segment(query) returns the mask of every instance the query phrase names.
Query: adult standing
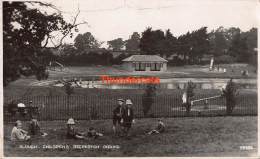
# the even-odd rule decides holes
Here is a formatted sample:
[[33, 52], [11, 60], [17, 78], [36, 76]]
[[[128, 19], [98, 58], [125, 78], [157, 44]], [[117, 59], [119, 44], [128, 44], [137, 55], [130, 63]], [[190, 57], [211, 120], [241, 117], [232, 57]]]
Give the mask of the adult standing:
[[117, 132], [118, 134], [117, 127], [120, 127], [121, 130], [121, 126], [122, 116], [123, 111], [124, 107], [123, 109], [124, 100], [122, 99], [118, 99], [117, 101], [118, 103], [116, 107], [113, 111], [113, 131], [116, 136]]
[[124, 109], [122, 119], [123, 117], [123, 123], [124, 131], [126, 136], [129, 136], [129, 131], [131, 127], [133, 122], [134, 122], [134, 113], [132, 107], [133, 104], [131, 100], [129, 99], [127, 99], [126, 102], [126, 108]]

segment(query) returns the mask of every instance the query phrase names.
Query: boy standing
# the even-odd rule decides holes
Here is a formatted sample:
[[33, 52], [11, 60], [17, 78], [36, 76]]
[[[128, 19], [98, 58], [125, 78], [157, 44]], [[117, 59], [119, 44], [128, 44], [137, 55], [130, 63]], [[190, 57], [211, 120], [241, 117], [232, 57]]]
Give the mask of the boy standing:
[[117, 131], [116, 127], [120, 127], [121, 125], [122, 116], [123, 110], [123, 105], [124, 101], [125, 100], [121, 99], [116, 100], [118, 101], [118, 105], [117, 106], [113, 111], [113, 131], [116, 136]]

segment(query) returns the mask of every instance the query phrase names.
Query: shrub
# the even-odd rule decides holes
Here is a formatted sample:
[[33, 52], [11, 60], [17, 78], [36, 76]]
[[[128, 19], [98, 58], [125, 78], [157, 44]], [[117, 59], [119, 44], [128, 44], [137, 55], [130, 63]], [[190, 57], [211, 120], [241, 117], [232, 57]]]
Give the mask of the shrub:
[[226, 99], [226, 111], [227, 115], [230, 115], [235, 107], [236, 103], [236, 98], [238, 94], [237, 85], [233, 82], [232, 77], [227, 84], [225, 89], [223, 91], [223, 95]]
[[192, 81], [189, 81], [187, 84], [186, 92], [187, 96], [187, 103], [185, 105], [186, 110], [186, 114], [189, 115], [191, 110], [191, 99], [194, 95], [194, 90], [196, 86]]
[[150, 85], [147, 85], [145, 92], [142, 97], [142, 103], [144, 116], [147, 116], [149, 111], [150, 110], [152, 105], [154, 102], [154, 101], [156, 94], [156, 86], [152, 84], [148, 84]]

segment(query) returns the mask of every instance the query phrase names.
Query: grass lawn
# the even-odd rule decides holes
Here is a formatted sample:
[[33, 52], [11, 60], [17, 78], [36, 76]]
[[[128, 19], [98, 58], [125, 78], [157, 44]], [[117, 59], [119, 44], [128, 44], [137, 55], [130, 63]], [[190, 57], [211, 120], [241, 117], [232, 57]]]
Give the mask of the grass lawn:
[[[167, 118], [163, 119], [166, 125], [166, 132], [162, 134], [147, 136], [145, 132], [149, 131], [156, 121], [157, 120], [148, 118], [144, 119], [137, 119], [136, 124], [133, 125], [131, 133], [131, 138], [127, 139], [122, 137], [113, 137], [111, 126], [112, 120], [78, 121], [76, 126], [79, 131], [86, 131], [88, 127], [93, 126], [99, 131], [104, 133], [104, 137], [96, 139], [82, 141], [78, 140], [66, 139], [65, 135], [66, 133], [65, 121], [57, 121], [41, 122], [43, 132], [50, 134], [44, 138], [32, 138], [31, 142], [19, 143], [13, 143], [8, 139], [12, 128], [12, 124], [4, 124], [4, 152], [5, 156], [126, 156], [198, 156], [251, 156], [256, 156], [257, 148], [257, 117], [212, 117], [208, 118]], [[43, 149], [42, 145], [67, 145], [71, 147], [68, 149]], [[73, 149], [73, 145], [98, 145], [101, 147], [97, 149]], [[27, 144], [38, 145], [38, 149], [33, 149], [19, 148], [19, 145], [29, 145]], [[240, 146], [252, 146], [254, 149], [246, 151], [240, 150]], [[116, 145], [119, 147], [112, 149], [104, 149], [103, 145]]]

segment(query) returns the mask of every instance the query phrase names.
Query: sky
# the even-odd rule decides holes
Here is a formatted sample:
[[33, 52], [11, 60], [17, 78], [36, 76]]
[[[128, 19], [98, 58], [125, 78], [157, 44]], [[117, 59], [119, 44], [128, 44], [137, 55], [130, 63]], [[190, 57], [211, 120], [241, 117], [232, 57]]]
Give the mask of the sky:
[[[62, 13], [66, 20], [70, 21], [76, 15], [78, 8], [80, 12], [78, 19], [79, 23], [85, 21], [89, 24], [81, 25], [79, 27], [79, 33], [91, 32], [97, 40], [106, 42], [118, 38], [128, 39], [133, 32], [138, 32], [141, 34], [147, 27], [151, 27], [154, 29], [160, 29], [164, 31], [170, 29], [174, 36], [178, 36], [187, 32], [192, 31], [204, 26], [208, 27], [208, 32], [221, 26], [226, 28], [233, 27], [239, 27], [243, 32], [257, 26], [257, 6], [258, 8], [257, 0], [75, 0], [71, 1], [57, 0], [50, 0], [50, 2], [56, 6]], [[65, 42], [70, 43], [74, 41], [75, 35], [73, 39], [67, 38]]]

